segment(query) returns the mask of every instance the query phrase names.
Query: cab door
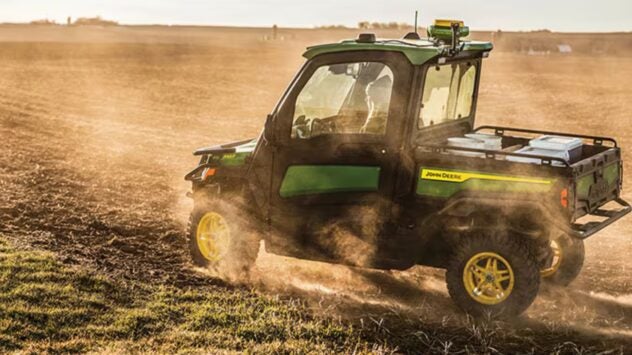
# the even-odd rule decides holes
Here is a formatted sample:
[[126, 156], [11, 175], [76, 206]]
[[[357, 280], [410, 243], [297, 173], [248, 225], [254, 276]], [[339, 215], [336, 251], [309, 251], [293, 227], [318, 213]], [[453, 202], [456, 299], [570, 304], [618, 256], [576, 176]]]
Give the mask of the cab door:
[[378, 245], [382, 227], [389, 219], [393, 192], [398, 165], [409, 91], [412, 84], [412, 67], [403, 54], [365, 51], [322, 55], [307, 63], [280, 106], [275, 118], [277, 143], [273, 161], [270, 206], [270, 218], [274, 233], [269, 247], [276, 253], [311, 259], [360, 264], [357, 260], [347, 261], [348, 253], [340, 248], [371, 249]]

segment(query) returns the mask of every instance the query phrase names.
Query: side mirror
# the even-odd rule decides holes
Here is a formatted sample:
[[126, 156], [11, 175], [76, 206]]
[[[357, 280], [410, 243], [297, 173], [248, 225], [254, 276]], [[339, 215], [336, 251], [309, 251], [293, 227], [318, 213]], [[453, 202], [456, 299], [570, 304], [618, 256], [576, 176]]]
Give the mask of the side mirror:
[[265, 123], [263, 132], [263, 136], [265, 140], [266, 140], [268, 144], [273, 145], [276, 143], [275, 138], [274, 116], [272, 114], [268, 114]]

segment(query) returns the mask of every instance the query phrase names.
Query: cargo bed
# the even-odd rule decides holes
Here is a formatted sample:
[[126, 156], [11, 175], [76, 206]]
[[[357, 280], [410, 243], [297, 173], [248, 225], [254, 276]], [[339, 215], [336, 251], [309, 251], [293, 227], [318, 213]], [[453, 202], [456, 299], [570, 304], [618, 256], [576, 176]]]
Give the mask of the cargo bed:
[[[549, 135], [579, 138], [583, 140], [581, 155], [574, 161], [569, 161], [559, 158], [548, 156], [525, 154], [513, 151], [477, 149], [440, 145], [417, 145], [418, 152], [450, 153], [456, 151], [461, 151], [473, 153], [481, 153], [481, 157], [475, 157], [470, 159], [488, 159], [497, 160], [512, 157], [539, 161], [539, 164], [513, 162], [513, 164], [528, 164], [536, 167], [540, 165], [559, 170], [556, 175], [569, 178], [569, 183], [567, 193], [568, 207], [571, 211], [569, 215], [569, 225], [561, 226], [568, 233], [578, 238], [584, 239], [596, 233], [629, 213], [632, 209], [628, 203], [620, 198], [622, 185], [622, 166], [621, 151], [614, 138], [534, 130], [492, 126], [480, 126], [472, 132], [479, 133], [484, 130], [493, 131], [495, 135], [503, 137], [502, 147], [527, 146], [531, 138], [507, 135], [508, 131], [530, 135]], [[619, 206], [616, 210], [603, 209], [605, 205], [611, 203]], [[590, 221], [579, 223], [579, 219]]]

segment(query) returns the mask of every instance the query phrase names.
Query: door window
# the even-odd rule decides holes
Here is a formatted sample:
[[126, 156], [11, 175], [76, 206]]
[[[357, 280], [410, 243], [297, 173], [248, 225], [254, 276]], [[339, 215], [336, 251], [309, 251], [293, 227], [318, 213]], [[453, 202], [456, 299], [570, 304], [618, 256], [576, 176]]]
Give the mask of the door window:
[[356, 62], [321, 66], [315, 71], [296, 99], [291, 135], [292, 139], [309, 139], [316, 136], [327, 134], [364, 134], [381, 135], [385, 134], [392, 91], [393, 81], [393, 72], [386, 64], [378, 62]]

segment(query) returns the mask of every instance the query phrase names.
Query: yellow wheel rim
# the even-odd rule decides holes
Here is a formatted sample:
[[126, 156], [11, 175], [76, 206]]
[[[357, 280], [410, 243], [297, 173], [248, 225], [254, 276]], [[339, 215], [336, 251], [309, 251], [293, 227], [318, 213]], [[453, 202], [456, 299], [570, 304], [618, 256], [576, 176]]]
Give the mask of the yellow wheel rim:
[[223, 216], [215, 212], [207, 212], [200, 220], [197, 227], [196, 238], [198, 248], [203, 257], [211, 262], [219, 262], [227, 253], [230, 240], [230, 230]]
[[469, 259], [465, 266], [463, 274], [463, 280], [465, 288], [469, 295], [476, 301], [482, 304], [489, 305], [499, 304], [508, 298], [513, 289], [515, 280], [513, 271], [508, 261], [498, 254], [491, 252], [483, 252], [475, 255]]
[[553, 255], [552, 262], [551, 260], [551, 265], [541, 270], [540, 273], [542, 277], [549, 277], [557, 272], [562, 262], [563, 256], [562, 249], [558, 241], [555, 240], [551, 240], [550, 245]]

